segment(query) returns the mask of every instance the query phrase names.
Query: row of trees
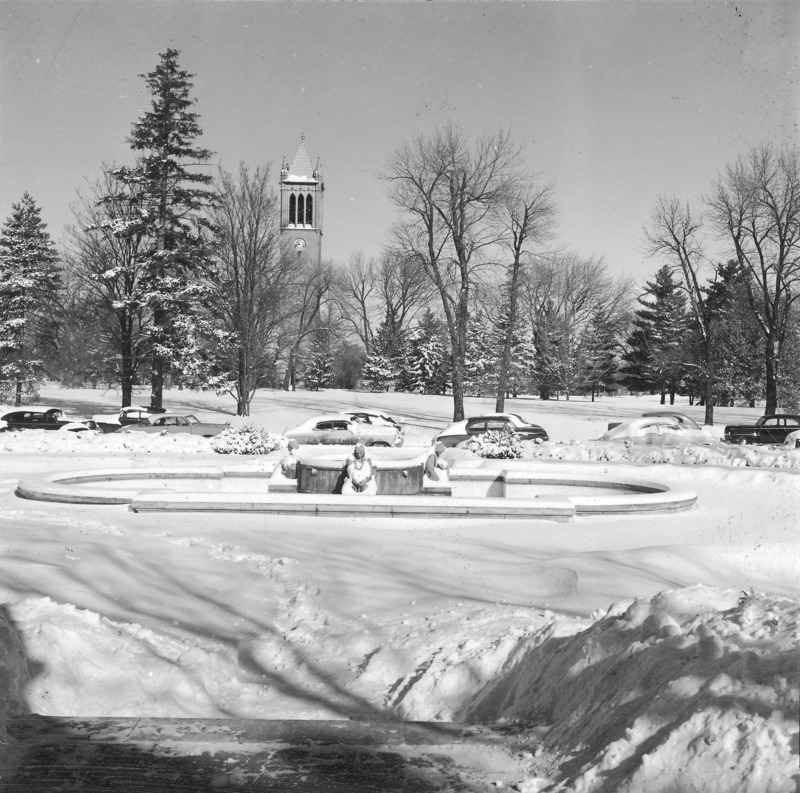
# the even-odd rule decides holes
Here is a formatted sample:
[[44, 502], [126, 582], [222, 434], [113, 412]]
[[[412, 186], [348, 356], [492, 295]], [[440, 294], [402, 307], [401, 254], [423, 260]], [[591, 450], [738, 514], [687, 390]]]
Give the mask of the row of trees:
[[631, 280], [612, 277], [602, 259], [579, 256], [554, 245], [557, 216], [552, 186], [526, 168], [524, 154], [504, 130], [472, 141], [453, 125], [414, 139], [390, 155], [382, 179], [399, 214], [384, 255], [373, 260], [355, 253], [346, 264], [311, 265], [281, 243], [276, 196], [266, 167], [207, 173], [211, 152], [196, 143], [201, 133], [190, 92], [191, 76], [179, 68], [177, 51], [167, 49], [155, 70], [144, 76], [153, 104], [132, 128], [133, 165], [103, 167], [103, 175], [79, 201], [61, 262], [32, 198], [26, 195], [0, 233], [0, 385], [19, 402], [46, 370], [64, 379], [92, 375], [121, 385], [123, 404], [132, 401], [134, 385], [150, 379], [152, 405], [161, 406], [165, 379], [231, 393], [242, 416], [259, 386], [293, 387], [298, 375], [310, 389], [336, 385], [453, 394], [455, 419], [463, 416], [465, 395], [492, 395], [500, 411], [508, 394], [592, 394], [621, 385], [671, 395], [686, 390], [704, 402], [711, 423], [714, 402], [765, 398], [768, 413], [797, 388], [797, 299], [800, 292], [800, 199], [797, 149], [758, 148], [725, 170], [696, 208], [673, 197], [658, 196], [643, 233], [647, 252], [664, 263], [635, 306]]

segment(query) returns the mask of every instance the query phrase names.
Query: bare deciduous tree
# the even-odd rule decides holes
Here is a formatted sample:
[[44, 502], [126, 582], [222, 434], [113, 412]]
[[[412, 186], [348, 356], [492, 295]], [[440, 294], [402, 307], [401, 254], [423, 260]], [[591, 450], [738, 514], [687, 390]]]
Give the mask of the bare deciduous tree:
[[604, 260], [598, 257], [585, 258], [568, 251], [556, 251], [541, 258], [523, 273], [523, 298], [532, 326], [536, 328], [537, 356], [541, 370], [543, 398], [549, 398], [549, 389], [556, 388], [568, 393], [590, 383], [592, 366], [585, 358], [596, 355], [595, 340], [590, 335], [595, 332], [600, 316], [605, 325], [621, 328], [624, 319], [629, 314], [632, 294], [632, 280], [626, 277], [611, 278]]
[[334, 295], [340, 311], [342, 323], [351, 328], [360, 341], [367, 356], [372, 353], [378, 331], [382, 326], [384, 336], [390, 338], [395, 345], [405, 334], [409, 325], [430, 297], [430, 283], [418, 261], [403, 256], [396, 251], [385, 251], [380, 258], [366, 258], [360, 253], [353, 254], [348, 262], [338, 273], [333, 286]]
[[497, 206], [497, 217], [501, 228], [500, 246], [507, 258], [505, 291], [506, 314], [505, 331], [499, 358], [496, 412], [503, 412], [514, 336], [517, 324], [519, 296], [523, 267], [534, 260], [535, 251], [551, 236], [556, 215], [552, 184], [539, 186], [532, 182], [523, 187], [509, 192]]
[[[295, 269], [292, 284], [288, 294], [290, 301], [290, 329], [287, 334], [288, 345], [283, 387], [287, 390], [294, 390], [296, 377], [297, 359], [304, 341], [317, 326], [321, 311], [332, 298], [333, 270], [329, 262], [324, 261], [319, 264], [303, 263]], [[286, 247], [286, 256], [291, 255]]]
[[383, 312], [383, 322], [395, 340], [403, 336], [414, 319], [431, 297], [431, 284], [416, 258], [405, 256], [399, 251], [387, 251], [380, 259], [377, 273], [380, 302]]
[[713, 425], [715, 374], [714, 340], [715, 318], [706, 283], [702, 280], [704, 271], [714, 276], [716, 270], [709, 265], [703, 252], [701, 219], [693, 213], [689, 205], [673, 197], [658, 196], [644, 229], [647, 251], [651, 256], [659, 256], [679, 278], [682, 288], [688, 297], [691, 313], [702, 340], [704, 380], [705, 425]]
[[778, 377], [782, 350], [787, 337], [793, 305], [800, 297], [800, 153], [796, 147], [777, 151], [770, 145], [752, 148], [746, 156], [739, 158], [718, 177], [705, 201], [709, 208], [709, 217], [721, 237], [730, 243], [733, 254], [746, 277], [750, 306], [758, 321], [764, 337], [765, 391], [766, 400], [765, 415], [776, 413], [778, 405]]
[[220, 169], [217, 184], [217, 200], [211, 212], [214, 233], [213, 254], [216, 298], [210, 303], [210, 312], [218, 332], [214, 337], [214, 355], [220, 388], [231, 394], [237, 401], [237, 415], [248, 416], [251, 399], [266, 371], [271, 371], [280, 352], [280, 341], [293, 309], [286, 295], [294, 278], [294, 263], [280, 244], [277, 198], [270, 186], [270, 167], [257, 167], [254, 171], [240, 163], [237, 175]]
[[470, 302], [479, 269], [491, 260], [489, 254], [498, 243], [500, 231], [496, 222], [496, 208], [519, 183], [522, 162], [520, 149], [512, 143], [509, 132], [502, 131], [470, 141], [459, 128], [449, 125], [428, 136], [420, 136], [392, 153], [383, 177], [387, 184], [390, 198], [402, 214], [393, 231], [395, 246], [402, 256], [418, 263], [429, 278], [441, 300], [451, 346], [453, 363], [452, 381], [455, 421], [464, 418], [464, 371]]
[[344, 323], [351, 328], [361, 342], [367, 355], [369, 355], [377, 327], [381, 320], [381, 313], [378, 294], [377, 273], [378, 265], [374, 258], [367, 259], [360, 251], [351, 255], [350, 259], [337, 273], [333, 283], [333, 289]]

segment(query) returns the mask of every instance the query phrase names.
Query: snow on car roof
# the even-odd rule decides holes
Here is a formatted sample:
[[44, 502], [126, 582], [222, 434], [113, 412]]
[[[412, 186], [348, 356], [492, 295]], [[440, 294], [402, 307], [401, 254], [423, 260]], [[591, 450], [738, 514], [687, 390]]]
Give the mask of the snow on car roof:
[[57, 410], [61, 412], [64, 412], [62, 408], [49, 405], [23, 405], [18, 407], [10, 406], [0, 408], [0, 415], [8, 413], [25, 411], [36, 412], [45, 412], [53, 410]]

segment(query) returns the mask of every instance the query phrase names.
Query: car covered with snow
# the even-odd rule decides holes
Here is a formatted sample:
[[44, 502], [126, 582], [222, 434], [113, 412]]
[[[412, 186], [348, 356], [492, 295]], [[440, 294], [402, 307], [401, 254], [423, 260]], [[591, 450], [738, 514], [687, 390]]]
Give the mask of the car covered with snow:
[[627, 442], [644, 445], [678, 445], [691, 444], [714, 445], [719, 443], [719, 439], [713, 430], [701, 427], [691, 420], [684, 422], [672, 415], [655, 415], [638, 417], [615, 425], [602, 435], [598, 440]]
[[433, 443], [440, 442], [446, 447], [453, 447], [476, 436], [495, 430], [510, 430], [517, 434], [520, 440], [548, 441], [549, 437], [546, 431], [540, 426], [529, 422], [517, 414], [509, 413], [492, 413], [469, 418], [450, 424], [433, 438]]
[[202, 422], [193, 414], [164, 413], [151, 415], [140, 420], [137, 424], [121, 427], [115, 432], [130, 433], [175, 434], [189, 434], [204, 437], [214, 437], [228, 427], [230, 423], [216, 423]]
[[781, 446], [782, 449], [789, 450], [800, 450], [800, 430], [797, 430], [789, 433]]
[[405, 432], [405, 428], [401, 422], [394, 418], [386, 414], [363, 411], [345, 411], [344, 414], [352, 420], [360, 422], [365, 425], [397, 428], [403, 436]]
[[790, 433], [800, 430], [800, 416], [783, 414], [762, 416], [754, 424], [736, 425], [727, 425], [724, 429], [724, 440], [730, 443], [743, 444], [782, 444]]
[[381, 447], [400, 447], [403, 443], [404, 437], [402, 429], [394, 420], [384, 423], [376, 421], [365, 421], [356, 417], [365, 414], [351, 413], [329, 414], [317, 416], [287, 430], [283, 433], [286, 438], [295, 440], [301, 444], [326, 445], [354, 445], [359, 441], [366, 446]]
[[70, 421], [61, 427], [59, 431], [66, 432], [74, 432], [78, 433], [89, 432], [99, 434], [102, 432], [96, 422], [92, 419], [80, 419], [78, 420]]
[[[690, 417], [682, 413], [668, 409], [660, 409], [641, 413], [642, 418], [658, 418], [663, 417], [672, 419], [680, 425], [689, 429], [701, 431], [700, 425]], [[619, 421], [609, 423], [607, 429], [610, 430], [624, 423]]]
[[166, 413], [165, 408], [145, 407], [131, 405], [122, 407], [120, 410], [109, 413], [95, 414], [92, 418], [103, 432], [113, 432], [124, 426], [128, 426], [136, 424], [152, 415]]

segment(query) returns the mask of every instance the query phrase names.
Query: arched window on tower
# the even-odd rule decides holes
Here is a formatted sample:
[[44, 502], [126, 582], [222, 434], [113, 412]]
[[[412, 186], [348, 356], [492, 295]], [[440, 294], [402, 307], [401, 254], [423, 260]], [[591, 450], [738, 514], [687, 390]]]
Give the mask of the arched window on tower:
[[297, 210], [297, 225], [303, 224], [304, 216], [304, 197], [301, 193], [298, 197]]
[[296, 224], [296, 196], [292, 193], [289, 198], [289, 217], [288, 222], [293, 225]]
[[306, 198], [306, 216], [305, 221], [306, 225], [313, 227], [314, 224], [313, 219], [313, 197], [309, 194]]

